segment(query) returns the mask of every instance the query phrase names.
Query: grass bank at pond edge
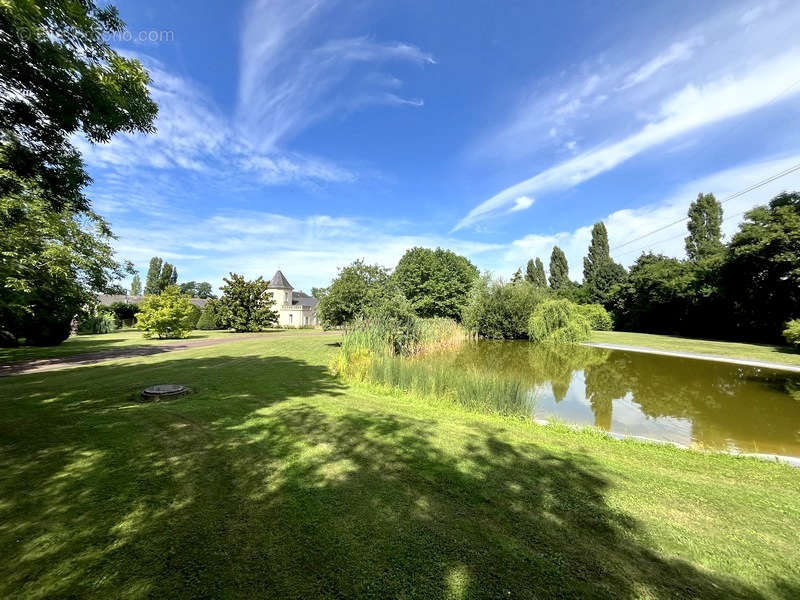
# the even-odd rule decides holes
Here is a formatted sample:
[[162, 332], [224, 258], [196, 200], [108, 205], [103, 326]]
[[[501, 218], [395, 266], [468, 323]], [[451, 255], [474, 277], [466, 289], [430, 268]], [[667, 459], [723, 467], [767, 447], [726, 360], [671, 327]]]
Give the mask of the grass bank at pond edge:
[[[519, 419], [466, 411], [456, 404], [433, 402], [400, 392], [380, 393], [334, 379], [325, 367], [337, 351], [333, 339], [301, 336], [272, 340], [265, 338], [0, 381], [0, 548], [0, 596], [20, 598], [70, 597], [176, 597], [369, 598], [373, 597], [466, 598], [796, 598], [800, 593], [800, 557], [795, 538], [800, 515], [800, 473], [785, 466], [610, 439], [590, 431], [534, 426]], [[143, 384], [154, 380], [184, 383], [194, 392], [170, 402], [142, 403], [135, 399]]]
[[740, 343], [686, 338], [674, 336], [612, 331], [593, 331], [591, 335], [591, 342], [630, 346], [646, 347], [661, 350], [714, 355], [726, 358], [781, 363], [800, 367], [800, 351], [788, 346]]

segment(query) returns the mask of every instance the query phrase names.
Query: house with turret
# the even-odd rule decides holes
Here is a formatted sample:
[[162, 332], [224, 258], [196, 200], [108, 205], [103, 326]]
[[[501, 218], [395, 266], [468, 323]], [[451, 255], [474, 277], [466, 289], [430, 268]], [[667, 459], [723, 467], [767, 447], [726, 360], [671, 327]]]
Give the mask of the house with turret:
[[274, 303], [273, 309], [278, 311], [279, 316], [278, 325], [282, 327], [309, 327], [318, 325], [316, 313], [317, 305], [319, 301], [311, 296], [301, 291], [296, 291], [279, 269], [270, 280], [268, 287], [268, 291], [272, 296]]

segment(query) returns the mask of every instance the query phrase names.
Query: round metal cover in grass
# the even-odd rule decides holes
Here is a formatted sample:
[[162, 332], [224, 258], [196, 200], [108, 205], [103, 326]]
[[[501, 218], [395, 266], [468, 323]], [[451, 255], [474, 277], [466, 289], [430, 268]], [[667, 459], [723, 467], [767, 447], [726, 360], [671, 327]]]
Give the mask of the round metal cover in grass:
[[142, 397], [149, 399], [157, 399], [165, 397], [171, 397], [180, 396], [188, 393], [189, 389], [185, 386], [177, 384], [160, 384], [158, 385], [151, 386], [142, 391]]

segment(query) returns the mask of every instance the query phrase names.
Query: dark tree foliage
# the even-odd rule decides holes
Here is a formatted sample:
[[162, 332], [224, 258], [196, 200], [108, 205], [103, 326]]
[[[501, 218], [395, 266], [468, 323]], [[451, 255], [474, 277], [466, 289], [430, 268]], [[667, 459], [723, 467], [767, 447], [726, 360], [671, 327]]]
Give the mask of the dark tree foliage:
[[177, 275], [178, 277], [177, 269], [171, 263], [165, 262], [162, 267], [158, 280], [158, 293], [160, 293], [169, 286], [177, 284]]
[[786, 322], [800, 315], [800, 192], [778, 194], [767, 206], [759, 206], [746, 213], [744, 222], [729, 244], [723, 276], [723, 294], [729, 300], [738, 331], [752, 339], [779, 340]]
[[152, 257], [149, 264], [146, 280], [144, 293], [148, 295], [155, 295], [161, 292], [160, 284], [161, 280], [161, 273], [163, 261], [160, 257]]
[[328, 288], [325, 296], [321, 298], [317, 310], [317, 315], [324, 327], [328, 328], [341, 326], [351, 322], [364, 314], [366, 308], [380, 302], [385, 298], [399, 292], [396, 284], [391, 280], [388, 268], [377, 265], [368, 265], [361, 260], [357, 260], [350, 265], [340, 269], [339, 273]]
[[602, 221], [593, 225], [591, 241], [587, 255], [584, 259], [584, 290], [585, 300], [591, 303], [605, 303], [612, 288], [623, 281], [626, 275], [625, 268], [611, 259], [610, 254], [607, 230]]
[[131, 283], [131, 287], [130, 291], [131, 295], [141, 295], [142, 291], [141, 281], [138, 273], [133, 276]]
[[211, 283], [207, 282], [200, 282], [196, 284], [195, 292], [195, 296], [199, 298], [206, 299], [215, 299], [216, 295], [213, 293], [213, 289]]
[[551, 254], [550, 263], [550, 273], [549, 280], [550, 286], [553, 290], [557, 291], [570, 285], [571, 281], [569, 278], [569, 269], [567, 259], [563, 251], [558, 246], [554, 246]]
[[421, 317], [445, 317], [459, 320], [472, 285], [479, 275], [477, 268], [466, 258], [451, 251], [438, 248], [434, 250], [416, 247], [408, 250], [400, 260], [394, 272], [393, 278], [404, 295], [410, 302], [415, 313]]
[[103, 37], [125, 28], [114, 6], [98, 7], [92, 0], [37, 0], [0, 3], [0, 108], [0, 166], [34, 182], [41, 189], [42, 199], [56, 211], [67, 206], [79, 212], [90, 207], [83, 189], [90, 180], [84, 169], [82, 159], [70, 140], [75, 133], [82, 133], [91, 142], [108, 142], [116, 132], [151, 132], [158, 108], [148, 95], [149, 76], [138, 60], [121, 56], [110, 47]]
[[528, 334], [528, 320], [535, 307], [548, 297], [548, 292], [525, 281], [515, 284], [505, 284], [500, 281], [492, 280], [488, 274], [476, 280], [470, 293], [463, 315], [463, 325], [483, 338], [494, 339], [525, 339]]
[[691, 265], [684, 261], [662, 255], [651, 254], [642, 254], [630, 269], [628, 279], [616, 288], [610, 302], [615, 314], [615, 320], [618, 329], [669, 334], [682, 333], [687, 322], [692, 302], [692, 287], [693, 277]]
[[525, 280], [536, 287], [547, 287], [548, 284], [543, 264], [541, 260], [537, 257], [536, 259], [530, 259], [527, 263], [526, 267]]
[[249, 281], [239, 274], [231, 273], [229, 278], [224, 278], [225, 284], [221, 288], [223, 293], [217, 305], [218, 322], [222, 327], [240, 332], [260, 331], [278, 323], [278, 313], [272, 307], [274, 303], [271, 295], [268, 290], [269, 282], [260, 277], [255, 280]]
[[688, 213], [688, 220], [687, 227], [690, 235], [685, 238], [685, 246], [687, 255], [690, 260], [701, 260], [722, 252], [724, 248], [722, 241], [721, 226], [723, 218], [723, 210], [721, 205], [715, 198], [713, 194], [704, 194], [700, 193], [695, 201], [691, 203]]
[[523, 277], [521, 268], [518, 268], [513, 274], [511, 279], [511, 283], [514, 284], [518, 284], [523, 282], [524, 281], [524, 277]]
[[108, 291], [111, 283], [122, 275], [122, 266], [114, 261], [108, 225], [91, 210], [83, 189], [91, 181], [71, 140], [83, 137], [90, 142], [107, 142], [116, 132], [151, 132], [157, 109], [148, 94], [149, 76], [138, 61], [121, 57], [105, 42], [106, 35], [124, 28], [113, 6], [98, 7], [90, 0], [29, 0], [0, 3], [0, 208], [0, 248], [2, 279], [0, 286], [0, 330], [5, 338], [24, 336], [30, 343], [57, 344], [68, 336], [73, 316], [92, 302], [94, 292]]

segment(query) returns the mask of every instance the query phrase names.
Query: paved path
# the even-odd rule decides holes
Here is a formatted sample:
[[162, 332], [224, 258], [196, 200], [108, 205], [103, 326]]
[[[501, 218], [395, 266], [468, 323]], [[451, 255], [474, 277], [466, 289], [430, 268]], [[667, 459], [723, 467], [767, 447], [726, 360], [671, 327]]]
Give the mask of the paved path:
[[623, 345], [587, 342], [582, 345], [584, 345], [614, 350], [619, 350], [696, 359], [734, 364], [776, 370], [800, 373], [800, 366], [774, 362], [734, 358], [716, 355], [655, 349], [650, 347]]
[[140, 356], [146, 356], [200, 347], [204, 347], [255, 339], [271, 340], [275, 339], [320, 336], [329, 336], [338, 332], [313, 331], [308, 333], [276, 334], [265, 333], [249, 335], [233, 334], [229, 337], [215, 338], [141, 346], [126, 347], [45, 359], [36, 359], [0, 365], [0, 376], [18, 375], [23, 374], [58, 370], [71, 367], [92, 365], [111, 360]]

